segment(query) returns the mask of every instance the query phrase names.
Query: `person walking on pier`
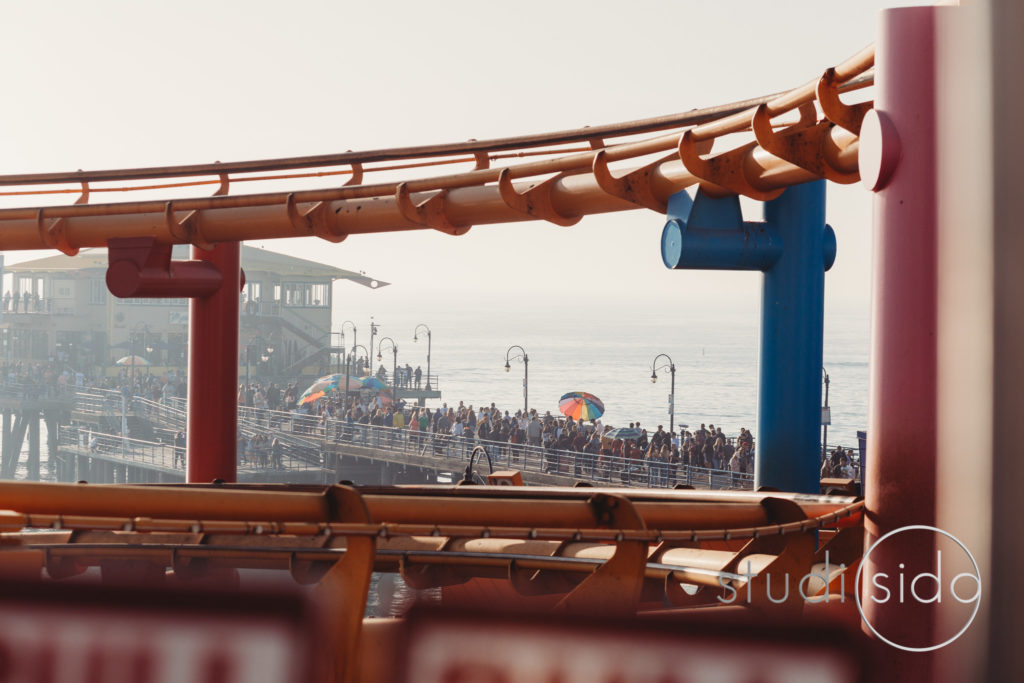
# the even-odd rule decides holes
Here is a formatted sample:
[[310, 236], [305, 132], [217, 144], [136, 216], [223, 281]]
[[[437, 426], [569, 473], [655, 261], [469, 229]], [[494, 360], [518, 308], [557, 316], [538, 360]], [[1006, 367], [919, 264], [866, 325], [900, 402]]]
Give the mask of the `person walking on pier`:
[[185, 434], [182, 430], [176, 433], [174, 440], [174, 468], [178, 468], [180, 462], [183, 467], [185, 464], [185, 457], [186, 439]]
[[537, 415], [534, 413], [526, 428], [528, 446], [539, 447], [541, 443], [542, 425]]
[[391, 425], [393, 428], [390, 433], [389, 444], [393, 445], [396, 435], [400, 434], [400, 430], [405, 429], [405, 421], [404, 412], [399, 409], [393, 409], [393, 414], [391, 417]]
[[271, 461], [273, 469], [283, 469], [283, 447], [278, 437], [274, 437], [271, 443]]

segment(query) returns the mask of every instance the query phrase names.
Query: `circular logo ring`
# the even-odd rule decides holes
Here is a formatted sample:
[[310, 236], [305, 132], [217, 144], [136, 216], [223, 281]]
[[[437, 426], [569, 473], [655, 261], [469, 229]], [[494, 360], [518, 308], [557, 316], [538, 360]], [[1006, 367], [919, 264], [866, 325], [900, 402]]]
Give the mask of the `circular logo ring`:
[[[979, 567], [973, 555], [961, 541], [950, 533], [932, 526], [924, 525], [911, 525], [892, 530], [876, 540], [864, 555], [858, 568], [855, 579], [855, 597], [856, 605], [862, 619], [874, 635], [884, 642], [898, 649], [910, 652], [926, 652], [939, 649], [951, 643], [957, 639], [970, 627], [978, 612], [981, 603], [982, 587]], [[920, 530], [931, 531], [942, 535], [952, 540], [966, 553], [974, 569], [974, 575], [978, 582], [977, 598], [971, 616], [960, 630], [947, 640], [937, 645], [926, 647], [910, 647], [893, 642], [881, 634], [870, 622], [864, 613], [861, 601], [859, 588], [861, 581], [862, 572], [871, 553], [886, 539], [899, 533], [913, 530]]]

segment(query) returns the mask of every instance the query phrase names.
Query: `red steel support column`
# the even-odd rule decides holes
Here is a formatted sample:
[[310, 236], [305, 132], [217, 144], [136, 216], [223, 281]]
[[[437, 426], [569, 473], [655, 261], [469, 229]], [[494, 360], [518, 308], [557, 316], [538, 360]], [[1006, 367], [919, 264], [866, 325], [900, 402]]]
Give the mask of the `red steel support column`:
[[[909, 525], [935, 525], [936, 458], [937, 287], [935, 77], [935, 7], [893, 9], [882, 12], [876, 50], [876, 109], [866, 117], [861, 139], [862, 180], [874, 193], [874, 254], [868, 443], [866, 462], [866, 549], [887, 532]], [[866, 620], [886, 638], [908, 646], [927, 647], [932, 641], [933, 605], [892, 599], [884, 603], [871, 599], [872, 587], [866, 579], [860, 588]], [[906, 564], [908, 576], [915, 573], [914, 566], [933, 567], [935, 559], [932, 532], [908, 532], [874, 550], [864, 568], [866, 578], [888, 571], [891, 578]], [[930, 656], [881, 645], [886, 658], [885, 680], [930, 681]]]
[[240, 284], [240, 242], [219, 243], [211, 252], [192, 247], [192, 258], [211, 262], [218, 267], [223, 277], [221, 289], [209, 296], [192, 298], [190, 302], [187, 443], [187, 482], [208, 483], [215, 479], [236, 482], [237, 470], [236, 450], [237, 414], [239, 298]]

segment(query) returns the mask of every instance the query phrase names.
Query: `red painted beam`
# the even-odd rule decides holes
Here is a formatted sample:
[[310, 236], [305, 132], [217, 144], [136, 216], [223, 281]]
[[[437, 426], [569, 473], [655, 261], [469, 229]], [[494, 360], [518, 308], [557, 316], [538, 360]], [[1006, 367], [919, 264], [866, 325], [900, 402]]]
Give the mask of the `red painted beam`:
[[216, 292], [208, 296], [192, 298], [190, 302], [187, 443], [187, 482], [208, 482], [219, 479], [229, 483], [237, 480], [236, 442], [237, 434], [237, 414], [239, 295], [241, 280], [239, 242], [224, 242], [208, 251], [193, 247], [192, 252], [193, 259], [209, 263], [221, 272], [222, 284]]

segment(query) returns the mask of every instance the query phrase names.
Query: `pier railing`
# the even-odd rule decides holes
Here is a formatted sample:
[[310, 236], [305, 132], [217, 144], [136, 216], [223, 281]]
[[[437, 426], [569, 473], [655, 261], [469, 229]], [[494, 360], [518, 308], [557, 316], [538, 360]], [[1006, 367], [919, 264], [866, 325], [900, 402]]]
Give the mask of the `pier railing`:
[[59, 430], [58, 443], [61, 448], [92, 456], [118, 460], [128, 464], [166, 470], [184, 470], [185, 455], [184, 448], [177, 448], [172, 444], [145, 441], [101, 432], [94, 430], [63, 426]]
[[[64, 450], [78, 454], [118, 461], [129, 465], [185, 473], [185, 448], [174, 443], [147, 441], [75, 426], [62, 426], [59, 431], [58, 444]], [[306, 471], [321, 468], [321, 463], [317, 453], [304, 453], [302, 457], [295, 457], [295, 453], [286, 447], [275, 457], [270, 440], [254, 445], [248, 445], [237, 453], [240, 468], [254, 470]]]
[[[545, 448], [538, 446], [477, 439], [469, 434], [461, 436], [349, 422], [339, 419], [294, 412], [277, 411], [238, 406], [239, 432], [250, 441], [257, 435], [266, 435], [268, 443], [277, 437], [285, 469], [320, 467], [326, 450], [344, 450], [348, 447], [371, 449], [401, 461], [436, 462], [437, 466], [457, 471], [464, 469], [475, 446], [482, 446], [488, 457], [476, 464], [475, 473], [486, 475], [487, 459], [494, 469], [517, 469], [525, 474], [550, 475], [600, 484], [658, 488], [680, 485], [714, 489], [752, 489], [752, 474], [679, 463]], [[146, 416], [159, 429], [178, 431], [186, 429], [186, 401], [176, 398], [163, 402], [135, 396], [126, 404], [134, 414]], [[116, 414], [122, 410], [121, 395], [116, 391], [95, 390], [76, 394], [77, 411]], [[257, 453], [247, 459], [271, 468], [273, 455]], [[239, 453], [240, 460], [247, 460], [244, 446]], [[121, 437], [111, 437], [120, 444]]]
[[[727, 488], [748, 489], [753, 488], [753, 476], [749, 474], [692, 466], [685, 464], [572, 451], [548, 449], [543, 447], [478, 439], [471, 437], [329, 420], [324, 425], [326, 439], [342, 447], [346, 445], [427, 457], [454, 469], [461, 470], [468, 462], [475, 447], [482, 445], [493, 469], [516, 469], [526, 474], [553, 475], [601, 484], [659, 488], [680, 485], [719, 489]], [[488, 463], [477, 459], [475, 473], [486, 475]]]

